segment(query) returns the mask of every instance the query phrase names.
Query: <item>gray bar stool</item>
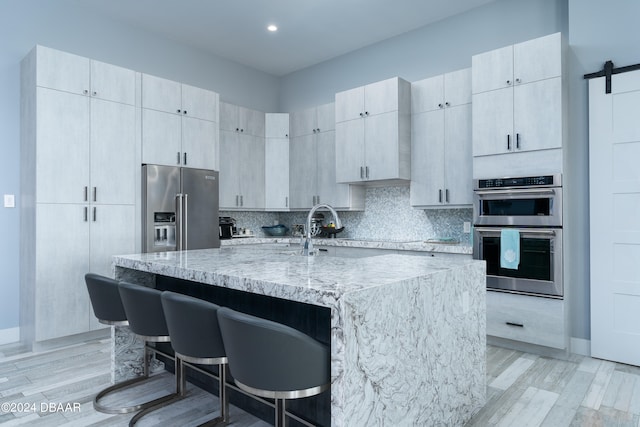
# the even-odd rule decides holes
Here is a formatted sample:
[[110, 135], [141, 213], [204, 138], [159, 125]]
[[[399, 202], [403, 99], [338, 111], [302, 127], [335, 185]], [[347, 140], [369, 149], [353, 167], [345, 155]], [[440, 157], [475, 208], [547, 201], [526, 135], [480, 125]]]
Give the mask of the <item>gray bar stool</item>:
[[[100, 323], [112, 326], [125, 326], [129, 324], [121, 300], [118, 287], [118, 282], [113, 279], [93, 273], [87, 273], [85, 276], [85, 281], [94, 313]], [[141, 409], [143, 405], [138, 405], [119, 407], [106, 406], [100, 403], [101, 399], [113, 392], [130, 387], [147, 378], [139, 377], [118, 383], [106, 388], [98, 393], [93, 400], [93, 405], [96, 410], [105, 413], [114, 414], [134, 412]]]
[[[229, 406], [226, 387], [226, 379], [227, 359], [218, 324], [217, 313], [219, 306], [203, 300], [177, 293], [166, 291], [161, 294], [161, 300], [173, 349], [177, 358], [182, 361], [180, 377], [185, 380], [184, 367], [186, 365], [218, 380], [219, 384], [220, 416], [198, 426], [210, 426], [221, 423], [227, 423], [229, 419]], [[218, 365], [219, 376], [198, 368], [190, 364], [209, 365]], [[156, 409], [152, 407], [136, 414], [133, 420], [137, 421], [148, 413]], [[184, 381], [181, 385], [181, 394], [185, 392]]]
[[[161, 291], [144, 286], [124, 282], [120, 282], [118, 286], [122, 303], [129, 322], [129, 327], [132, 332], [145, 341], [144, 352], [143, 377], [149, 377], [149, 353], [156, 353], [171, 359], [175, 360], [175, 375], [176, 381], [175, 392], [153, 400], [144, 404], [144, 410], [153, 408], [155, 410], [184, 398], [184, 382], [181, 363], [179, 357], [174, 357], [146, 344], [166, 342], [167, 343], [171, 341], [161, 302]], [[133, 417], [129, 424], [131, 426], [135, 425], [137, 418]]]
[[285, 400], [303, 398], [319, 394], [330, 388], [330, 352], [327, 347], [301, 332], [293, 328], [271, 321], [242, 313], [226, 308], [219, 308], [218, 313], [219, 324], [229, 362], [229, 368], [235, 382], [240, 389], [257, 396], [275, 399], [276, 412], [275, 426], [286, 426], [286, 415]]

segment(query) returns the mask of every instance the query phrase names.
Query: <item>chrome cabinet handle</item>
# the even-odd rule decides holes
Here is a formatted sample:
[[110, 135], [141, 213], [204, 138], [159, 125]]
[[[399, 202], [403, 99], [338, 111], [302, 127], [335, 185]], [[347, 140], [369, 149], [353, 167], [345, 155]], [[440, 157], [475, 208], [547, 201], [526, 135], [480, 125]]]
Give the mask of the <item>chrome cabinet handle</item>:
[[180, 163], [180, 159], [181, 155], [180, 157], [180, 152], [177, 152], [177, 162], [178, 166]]
[[520, 149], [520, 135], [518, 132], [516, 135], [516, 149]]
[[89, 93], [90, 92], [86, 89], [82, 91], [84, 92], [83, 93], [84, 95], [88, 95]]
[[442, 189], [439, 189], [439, 203], [442, 203]]
[[176, 229], [176, 250], [182, 250], [182, 244], [183, 238], [182, 234], [183, 230], [182, 231], [183, 217], [183, 194], [177, 193], [175, 197], [176, 223], [175, 221]]
[[361, 165], [360, 170], [360, 178], [363, 179], [364, 179], [364, 169]]
[[439, 103], [438, 106], [439, 108], [443, 108], [443, 104], [441, 103]]
[[285, 199], [285, 207], [288, 207], [288, 196], [286, 196]]
[[449, 189], [446, 189], [445, 192], [445, 202], [448, 203], [449, 203]]
[[183, 153], [183, 164], [186, 165], [187, 165], [187, 153], [185, 153], [187, 152]]
[[367, 166], [365, 166], [365, 175], [366, 179], [369, 179], [369, 167]]
[[187, 110], [183, 110], [183, 114], [186, 115], [187, 115]]
[[521, 79], [520, 78], [516, 78], [515, 81], [517, 83], [521, 83]]
[[[521, 228], [517, 230], [519, 230], [521, 235], [528, 235], [532, 234], [545, 235], [556, 235], [556, 230], [540, 230], [529, 228], [525, 229]], [[497, 234], [501, 233], [502, 228], [475, 227], [475, 231], [479, 234], [495, 233]]]
[[511, 149], [511, 138], [509, 133], [507, 136], [507, 148], [509, 152]]
[[94, 186], [93, 189], [93, 201], [96, 202], [97, 200], [97, 187]]
[[184, 250], [188, 250], [188, 194], [184, 194], [183, 199], [183, 209], [184, 213], [183, 230], [183, 242], [184, 242], [183, 246]]
[[92, 96], [97, 96], [97, 91], [93, 91], [92, 94]]
[[239, 206], [239, 195], [236, 195], [236, 200], [235, 205], [238, 206]]
[[88, 220], [88, 207], [85, 206], [84, 209], [84, 222], [87, 222]]
[[445, 102], [445, 106], [448, 107], [450, 106], [450, 103], [449, 102]]
[[243, 204], [243, 195], [240, 195], [240, 205], [242, 208]]
[[177, 109], [177, 113], [181, 114], [180, 113], [182, 112], [181, 109]]
[[512, 83], [512, 81], [511, 80], [507, 80], [506, 83], [507, 85], [511, 85]]
[[93, 210], [93, 222], [96, 222], [97, 216], [97, 209], [94, 205]]
[[88, 201], [88, 186], [84, 186], [84, 201]]
[[320, 204], [321, 203], [320, 201], [320, 197], [318, 194], [316, 197], [316, 204]]
[[510, 322], [508, 321], [504, 323], [509, 326], [520, 327], [524, 327], [524, 324], [520, 323]]

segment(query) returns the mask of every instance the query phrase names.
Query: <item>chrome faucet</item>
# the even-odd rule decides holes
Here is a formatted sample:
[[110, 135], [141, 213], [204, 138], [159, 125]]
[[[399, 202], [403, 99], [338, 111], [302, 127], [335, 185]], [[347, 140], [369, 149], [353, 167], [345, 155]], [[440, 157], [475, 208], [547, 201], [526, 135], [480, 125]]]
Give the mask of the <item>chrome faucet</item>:
[[311, 227], [311, 221], [314, 214], [318, 209], [324, 208], [329, 210], [332, 214], [334, 223], [336, 228], [342, 228], [342, 225], [337, 213], [334, 208], [326, 204], [317, 204], [311, 208], [307, 217], [305, 233], [305, 238], [302, 242], [302, 255], [309, 256], [314, 255], [313, 250]]

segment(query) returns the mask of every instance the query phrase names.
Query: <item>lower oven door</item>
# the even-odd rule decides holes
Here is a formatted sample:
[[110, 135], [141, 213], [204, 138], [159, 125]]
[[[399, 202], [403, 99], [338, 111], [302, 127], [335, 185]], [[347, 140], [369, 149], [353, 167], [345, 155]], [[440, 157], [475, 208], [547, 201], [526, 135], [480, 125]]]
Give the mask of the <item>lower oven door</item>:
[[562, 263], [562, 229], [545, 229], [517, 228], [520, 234], [520, 262], [517, 269], [508, 269], [500, 267], [500, 237], [503, 227], [490, 228], [486, 227], [475, 227], [474, 232], [474, 245], [473, 249], [474, 259], [486, 260], [487, 280], [487, 288], [491, 289], [559, 298], [563, 298]]

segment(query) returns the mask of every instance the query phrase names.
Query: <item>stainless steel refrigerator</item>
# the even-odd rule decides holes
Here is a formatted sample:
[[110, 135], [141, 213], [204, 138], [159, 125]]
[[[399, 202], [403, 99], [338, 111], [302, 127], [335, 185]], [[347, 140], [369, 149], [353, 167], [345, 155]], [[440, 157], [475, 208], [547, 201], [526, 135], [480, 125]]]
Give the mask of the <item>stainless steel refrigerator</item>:
[[219, 171], [185, 168], [157, 165], [142, 165], [142, 214], [143, 218], [142, 237], [142, 252], [161, 252], [179, 250], [214, 248], [220, 247], [219, 234]]

